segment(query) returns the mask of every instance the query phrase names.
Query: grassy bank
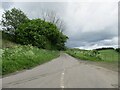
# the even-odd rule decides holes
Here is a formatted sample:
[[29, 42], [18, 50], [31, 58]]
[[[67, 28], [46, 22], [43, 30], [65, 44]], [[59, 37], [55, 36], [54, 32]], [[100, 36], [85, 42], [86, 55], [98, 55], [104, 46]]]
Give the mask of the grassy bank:
[[106, 50], [86, 50], [74, 49], [70, 49], [65, 52], [72, 56], [83, 60], [97, 61], [112, 62], [113, 63], [114, 62], [118, 62], [118, 55], [119, 53], [114, 50], [108, 50], [110, 49]]
[[119, 53], [114, 50], [109, 49], [105, 50], [86, 50], [74, 49], [70, 49], [65, 52], [72, 56], [81, 60], [85, 60], [86, 61], [90, 64], [92, 64], [102, 67], [115, 71], [118, 71], [118, 61], [120, 58], [120, 53]]
[[97, 51], [97, 54], [96, 51], [89, 50], [85, 50], [75, 49], [69, 49], [65, 52], [72, 56], [83, 60], [100, 60], [100, 56]]
[[57, 51], [52, 51], [48, 50], [40, 49], [39, 48], [28, 45], [23, 46], [19, 45], [17, 46], [15, 46], [11, 48], [5, 48], [2, 50], [1, 51], [3, 52], [2, 59], [2, 73], [3, 75], [7, 74], [21, 70], [25, 69], [29, 69], [33, 67], [41, 64], [51, 60], [54, 58], [58, 57], [59, 56], [59, 52]]
[[0, 77], [2, 74], [2, 49], [0, 49]]

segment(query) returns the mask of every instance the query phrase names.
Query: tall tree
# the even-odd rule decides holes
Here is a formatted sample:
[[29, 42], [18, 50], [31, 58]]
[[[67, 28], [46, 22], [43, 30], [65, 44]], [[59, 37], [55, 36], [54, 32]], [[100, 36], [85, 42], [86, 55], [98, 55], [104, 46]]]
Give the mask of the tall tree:
[[22, 23], [27, 21], [28, 20], [29, 20], [27, 16], [26, 16], [24, 12], [19, 9], [14, 8], [10, 10], [6, 10], [2, 16], [2, 20], [1, 23], [4, 28], [2, 29], [7, 30], [5, 31], [13, 34], [14, 34], [14, 32], [18, 26]]
[[44, 20], [38, 19], [32, 19], [34, 20], [29, 20], [29, 21], [22, 24], [17, 28], [15, 32], [16, 34], [15, 33], [16, 37], [16, 42], [22, 44], [26, 45], [31, 44], [34, 46], [36, 46], [40, 48], [49, 49], [53, 49], [64, 50], [65, 48], [65, 42], [67, 41], [68, 37], [59, 31], [56, 25], [50, 22], [45, 22]]

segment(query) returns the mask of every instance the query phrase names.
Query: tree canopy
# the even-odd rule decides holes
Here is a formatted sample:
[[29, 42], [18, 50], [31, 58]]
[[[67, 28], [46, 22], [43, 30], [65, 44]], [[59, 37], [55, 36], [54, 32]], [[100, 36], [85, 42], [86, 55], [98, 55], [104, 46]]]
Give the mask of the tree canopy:
[[16, 42], [22, 44], [32, 44], [34, 46], [38, 46], [36, 47], [47, 49], [56, 49], [61, 50], [65, 49], [65, 43], [68, 37], [64, 35], [58, 30], [57, 26], [49, 22], [45, 22], [44, 20], [38, 19], [32, 19], [34, 20], [29, 20], [29, 21], [22, 24], [17, 28], [15, 32], [16, 38]]
[[19, 9], [14, 8], [10, 10], [6, 10], [2, 16], [2, 21], [1, 22], [4, 27], [4, 30], [6, 30], [6, 32], [13, 33], [14, 35], [14, 32], [21, 23], [22, 25], [22, 23], [27, 21], [28, 19], [28, 18], [25, 14], [24, 12]]
[[60, 33], [59, 27], [55, 24], [51, 22], [46, 21], [41, 19], [34, 19], [30, 20], [24, 13], [24, 12], [19, 9], [13, 8], [13, 9], [5, 11], [5, 12], [2, 16], [2, 25], [6, 28], [4, 29], [8, 32], [7, 33], [13, 36], [13, 41], [15, 41], [17, 43], [25, 45], [32, 44], [30, 45], [36, 46], [40, 48], [47, 49], [54, 49], [61, 50], [65, 49], [65, 43], [68, 38], [68, 37], [61, 32]]

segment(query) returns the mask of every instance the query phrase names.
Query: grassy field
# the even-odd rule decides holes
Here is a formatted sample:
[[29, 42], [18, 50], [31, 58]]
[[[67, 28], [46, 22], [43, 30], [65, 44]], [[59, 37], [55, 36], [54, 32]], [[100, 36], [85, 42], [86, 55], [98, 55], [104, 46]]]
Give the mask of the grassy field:
[[102, 66], [103, 67], [114, 71], [118, 71], [118, 61], [120, 58], [120, 53], [119, 53], [112, 49], [102, 50], [87, 50], [73, 49], [69, 49], [65, 52], [72, 56], [81, 60], [83, 60], [87, 61], [87, 62], [98, 66]]
[[3, 52], [2, 59], [2, 75], [8, 74], [14, 72], [25, 69], [29, 69], [33, 67], [41, 64], [51, 60], [54, 58], [58, 57], [59, 56], [59, 52], [57, 51], [48, 50], [40, 49], [39, 48], [28, 45], [23, 46], [19, 45], [17, 46], [15, 46], [11, 48], [7, 48], [1, 49], [1, 52]]
[[118, 55], [119, 53], [114, 50], [109, 49], [107, 50], [86, 50], [74, 49], [70, 49], [65, 52], [67, 53], [74, 57], [84, 60], [99, 61], [110, 62], [114, 63], [112, 62], [118, 62]]
[[[93, 51], [92, 50], [68, 49], [66, 52], [67, 53], [70, 54], [72, 56], [83, 60], [102, 60], [100, 59], [100, 55], [99, 54], [96, 54], [96, 52]], [[98, 53], [98, 52], [97, 53]]]
[[119, 53], [114, 50], [101, 50], [99, 51], [101, 55], [101, 59], [105, 61], [106, 62], [118, 62], [118, 57]]
[[90, 63], [98, 66], [102, 66], [103, 67], [114, 71], [118, 71], [118, 60], [120, 60], [120, 53], [116, 52], [116, 51], [111, 49], [103, 50], [87, 50], [73, 49], [69, 49], [65, 52], [72, 56], [81, 60], [85, 60], [86, 61], [90, 64]]

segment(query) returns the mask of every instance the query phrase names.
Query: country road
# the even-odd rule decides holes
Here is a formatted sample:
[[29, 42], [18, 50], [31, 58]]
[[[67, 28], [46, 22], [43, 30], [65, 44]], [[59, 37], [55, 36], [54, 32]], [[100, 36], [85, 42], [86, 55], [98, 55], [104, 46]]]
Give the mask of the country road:
[[60, 57], [57, 58], [51, 61], [36, 67], [30, 70], [27, 70], [17, 74], [6, 77], [5, 76], [2, 80], [3, 84], [3, 88], [117, 88], [118, 82], [118, 73], [104, 68], [102, 67], [97, 66], [87, 63], [86, 62], [86, 61], [78, 60], [72, 57], [67, 54], [63, 53], [61, 53]]

